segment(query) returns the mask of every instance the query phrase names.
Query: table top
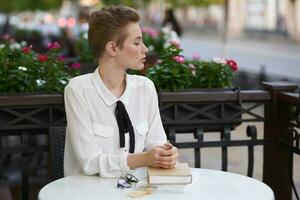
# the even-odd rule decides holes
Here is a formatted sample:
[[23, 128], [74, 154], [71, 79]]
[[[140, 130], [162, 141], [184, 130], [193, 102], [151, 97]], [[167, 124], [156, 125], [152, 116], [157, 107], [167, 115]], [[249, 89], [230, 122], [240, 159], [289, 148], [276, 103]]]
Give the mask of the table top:
[[[189, 200], [195, 199], [216, 200], [254, 200], [275, 200], [274, 195], [272, 190], [265, 184], [255, 179], [233, 173], [214, 170], [192, 168], [193, 182], [183, 190], [175, 192], [167, 189], [154, 189], [152, 194], [137, 198], [139, 199], [152, 200], [180, 199]], [[132, 188], [126, 189], [120, 189], [116, 187], [118, 179], [106, 179], [95, 176], [75, 175], [77, 176], [68, 176], [50, 183], [43, 187], [39, 193], [38, 200], [97, 200], [101, 199], [110, 200], [114, 200], [133, 199], [127, 196], [127, 194], [135, 190], [138, 185], [133, 185]], [[146, 182], [146, 169], [141, 169], [134, 173], [139, 179], [141, 183]]]

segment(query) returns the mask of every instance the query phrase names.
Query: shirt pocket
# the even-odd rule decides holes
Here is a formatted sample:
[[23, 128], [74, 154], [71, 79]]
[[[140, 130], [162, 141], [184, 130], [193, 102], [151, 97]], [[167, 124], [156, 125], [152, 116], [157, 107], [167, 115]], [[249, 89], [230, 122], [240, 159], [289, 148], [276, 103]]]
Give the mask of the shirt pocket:
[[103, 153], [112, 153], [113, 151], [113, 137], [114, 127], [105, 125], [98, 123], [94, 123], [93, 126], [93, 132], [98, 144], [99, 148], [101, 149]]
[[136, 135], [136, 140], [135, 144], [136, 146], [135, 151], [138, 152], [142, 152], [144, 149], [145, 148], [146, 136], [148, 132], [149, 127], [148, 126], [148, 122], [145, 120], [139, 123], [134, 127], [136, 131], [135, 137]]

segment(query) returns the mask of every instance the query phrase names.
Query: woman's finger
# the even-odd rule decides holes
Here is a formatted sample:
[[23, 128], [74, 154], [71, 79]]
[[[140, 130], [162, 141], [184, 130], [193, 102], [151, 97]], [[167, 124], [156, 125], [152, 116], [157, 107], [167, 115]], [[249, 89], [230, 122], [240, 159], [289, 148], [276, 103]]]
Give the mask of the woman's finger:
[[172, 161], [174, 162], [159, 162], [158, 165], [159, 167], [164, 168], [171, 168], [175, 167], [176, 163], [176, 161]]
[[162, 156], [169, 156], [174, 154], [174, 151], [171, 149], [167, 149], [169, 150], [162, 148], [160, 148], [160, 150], [158, 152], [159, 155]]
[[159, 161], [167, 162], [171, 162], [175, 160], [177, 160], [178, 156], [177, 154], [172, 154], [174, 155], [166, 156], [161, 156], [159, 157]]

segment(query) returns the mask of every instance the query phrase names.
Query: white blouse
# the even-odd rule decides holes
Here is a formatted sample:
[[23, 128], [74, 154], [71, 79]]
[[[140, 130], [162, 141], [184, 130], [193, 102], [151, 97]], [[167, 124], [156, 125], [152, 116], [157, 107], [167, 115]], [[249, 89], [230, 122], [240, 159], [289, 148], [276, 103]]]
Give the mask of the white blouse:
[[126, 75], [126, 88], [122, 96], [118, 99], [108, 90], [102, 81], [97, 68], [94, 73], [78, 76], [71, 80], [65, 89], [65, 105], [67, 120], [67, 127], [64, 160], [64, 172], [65, 176], [83, 173], [83, 174], [90, 175], [98, 174], [102, 177], [119, 177], [121, 174], [126, 173], [130, 170], [127, 164], [127, 159], [129, 148], [129, 133], [125, 133], [125, 148], [120, 148], [118, 125], [116, 120], [115, 113], [116, 102], [119, 100], [123, 102], [133, 125], [135, 134], [135, 152], [141, 152], [166, 143], [167, 139], [162, 124], [159, 111], [157, 94], [153, 82], [146, 77], [134, 75]]

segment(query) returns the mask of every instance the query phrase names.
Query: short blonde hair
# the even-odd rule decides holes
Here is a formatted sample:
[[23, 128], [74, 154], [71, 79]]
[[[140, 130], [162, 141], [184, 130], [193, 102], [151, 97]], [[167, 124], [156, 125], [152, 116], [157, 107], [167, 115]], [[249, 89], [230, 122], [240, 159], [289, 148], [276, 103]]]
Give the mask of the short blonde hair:
[[132, 8], [119, 5], [121, 6], [113, 6], [105, 7], [100, 10], [92, 12], [89, 18], [89, 22], [88, 39], [89, 46], [92, 51], [97, 59], [101, 57], [104, 51], [106, 43], [115, 39], [117, 44], [122, 48], [123, 43], [129, 34], [123, 29], [130, 23], [136, 23], [140, 21], [140, 17], [137, 11]]

